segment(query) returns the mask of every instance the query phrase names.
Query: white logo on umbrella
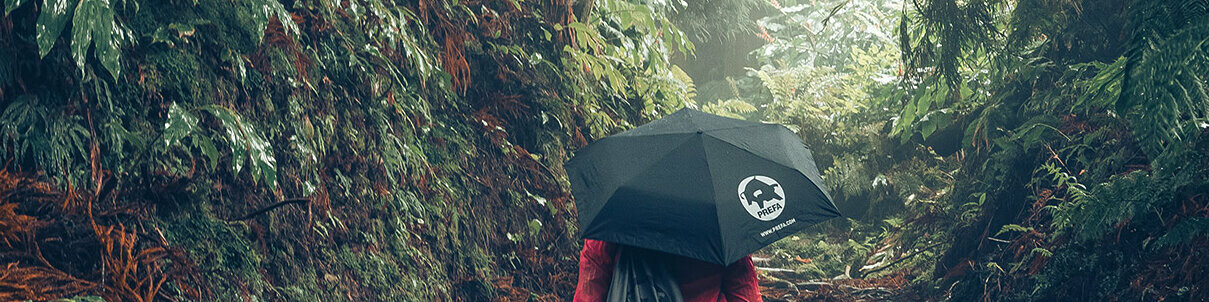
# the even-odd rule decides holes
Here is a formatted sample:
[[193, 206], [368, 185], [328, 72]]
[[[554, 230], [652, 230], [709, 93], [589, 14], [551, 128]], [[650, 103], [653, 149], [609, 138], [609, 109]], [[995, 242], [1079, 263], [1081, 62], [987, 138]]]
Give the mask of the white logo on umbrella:
[[739, 200], [748, 213], [758, 220], [765, 221], [770, 221], [777, 218], [784, 209], [785, 201], [784, 191], [777, 181], [767, 176], [755, 175], [744, 179], [739, 183], [738, 190]]

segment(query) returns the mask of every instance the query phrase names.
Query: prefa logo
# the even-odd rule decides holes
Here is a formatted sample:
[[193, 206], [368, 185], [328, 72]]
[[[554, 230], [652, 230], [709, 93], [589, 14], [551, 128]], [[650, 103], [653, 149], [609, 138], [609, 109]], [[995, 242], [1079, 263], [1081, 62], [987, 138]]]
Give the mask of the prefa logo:
[[755, 218], [762, 221], [770, 221], [775, 219], [780, 215], [784, 208], [785, 204], [785, 197], [783, 189], [776, 180], [766, 176], [758, 175], [754, 175], [746, 178], [741, 181], [738, 186], [738, 190], [739, 200], [748, 213]]

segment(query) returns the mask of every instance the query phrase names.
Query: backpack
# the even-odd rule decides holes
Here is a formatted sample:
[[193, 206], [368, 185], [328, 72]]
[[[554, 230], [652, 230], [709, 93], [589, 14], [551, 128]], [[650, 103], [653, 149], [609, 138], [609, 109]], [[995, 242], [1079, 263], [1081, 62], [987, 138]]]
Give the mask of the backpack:
[[620, 246], [617, 251], [618, 257], [613, 273], [608, 295], [608, 302], [682, 302], [683, 300], [678, 283], [668, 268], [663, 254], [645, 249], [625, 246]]

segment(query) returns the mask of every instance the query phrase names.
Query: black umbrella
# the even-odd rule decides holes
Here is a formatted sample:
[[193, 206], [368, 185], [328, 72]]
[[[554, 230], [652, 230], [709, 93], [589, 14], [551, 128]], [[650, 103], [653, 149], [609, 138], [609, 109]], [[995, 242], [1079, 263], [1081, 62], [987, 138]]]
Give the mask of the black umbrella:
[[809, 150], [793, 132], [781, 125], [750, 122], [722, 117], [690, 109], [682, 109], [661, 119], [597, 141], [581, 150], [566, 166], [573, 194], [577, 203], [583, 237], [651, 249], [727, 265], [777, 240], [809, 226], [840, 215], [823, 184]]

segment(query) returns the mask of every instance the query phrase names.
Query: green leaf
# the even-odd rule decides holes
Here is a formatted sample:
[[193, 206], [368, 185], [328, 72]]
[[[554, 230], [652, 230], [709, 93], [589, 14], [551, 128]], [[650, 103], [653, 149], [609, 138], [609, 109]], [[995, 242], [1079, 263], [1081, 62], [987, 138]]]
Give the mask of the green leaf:
[[220, 154], [218, 152], [211, 139], [205, 136], [193, 136], [191, 140], [194, 146], [200, 150], [207, 159], [209, 169], [214, 170], [217, 166]]
[[39, 49], [40, 58], [44, 58], [49, 52], [61, 34], [69, 19], [69, 16], [74, 9], [73, 2], [68, 0], [43, 0], [43, 4], [41, 7], [41, 13], [36, 23], [37, 41]]
[[100, 14], [97, 7], [102, 0], [83, 0], [79, 4], [74, 15], [72, 36], [70, 45], [73, 59], [74, 59], [79, 70], [83, 75], [86, 56], [92, 41], [93, 28]]
[[896, 133], [901, 132], [908, 129], [915, 122], [916, 114], [916, 108], [915, 103], [911, 102], [907, 102], [909, 103], [904, 107], [903, 112], [899, 119], [896, 123], [895, 131]]
[[923, 122], [921, 132], [922, 138], [927, 139], [937, 128], [938, 121], [930, 119]]
[[258, 41], [260, 43], [263, 39], [263, 34], [267, 27], [271, 19], [275, 18], [282, 24], [284, 29], [294, 36], [299, 36], [299, 29], [297, 25], [293, 20], [288, 10], [286, 10], [282, 4], [276, 0], [259, 0], [255, 5], [259, 7], [260, 13], [254, 15], [254, 21], [261, 34]]
[[6, 0], [5, 3], [5, 9], [4, 16], [6, 16], [26, 1], [27, 0]]
[[228, 109], [216, 106], [208, 106], [204, 108], [221, 120], [228, 135], [232, 157], [233, 170], [236, 175], [243, 169], [243, 162], [247, 156], [246, 140], [243, 133], [239, 130], [239, 124], [238, 117]]
[[221, 120], [227, 133], [233, 158], [233, 170], [236, 175], [243, 169], [245, 159], [248, 160], [248, 169], [254, 182], [264, 181], [272, 189], [276, 190], [276, 164], [271, 145], [268, 141], [255, 131], [251, 124], [247, 123], [231, 109], [217, 106], [209, 106], [202, 108]]
[[75, 11], [73, 22], [73, 36], [71, 42], [72, 55], [79, 69], [83, 72], [87, 54], [90, 46], [96, 43], [96, 56], [113, 77], [117, 78], [120, 72], [119, 60], [120, 56], [118, 40], [113, 38], [113, 31], [116, 26], [114, 20], [114, 14], [108, 0], [82, 0]]
[[1025, 227], [1020, 225], [1014, 224], [1007, 224], [1002, 227], [1000, 231], [997, 232], [995, 236], [998, 236], [1010, 232], [1029, 232], [1035, 229], [1031, 227]]
[[196, 126], [198, 119], [187, 111], [183, 109], [175, 103], [172, 103], [169, 108], [168, 117], [165, 123], [163, 133], [161, 136], [161, 141], [165, 149], [174, 145], [179, 144], [183, 138], [190, 135], [196, 130]]
[[100, 20], [93, 32], [93, 39], [96, 50], [95, 55], [110, 74], [115, 79], [119, 77], [121, 73], [121, 67], [120, 63], [121, 55], [120, 48], [121, 50], [120, 40], [114, 30], [118, 28], [114, 16], [112, 8], [106, 7], [100, 18]]
[[277, 181], [275, 157], [273, 155], [271, 145], [264, 139], [257, 136], [253, 142], [253, 147], [250, 151], [255, 166], [254, 173], [261, 176], [259, 178], [265, 182], [271, 189], [275, 190]]
[[929, 111], [935, 97], [936, 98], [943, 97], [930, 93], [925, 95], [919, 99], [916, 108], [916, 116], [923, 116]]
[[542, 224], [540, 220], [536, 219], [532, 219], [528, 224], [529, 230], [529, 235], [533, 237], [535, 237], [540, 234], [541, 228], [542, 228]]

